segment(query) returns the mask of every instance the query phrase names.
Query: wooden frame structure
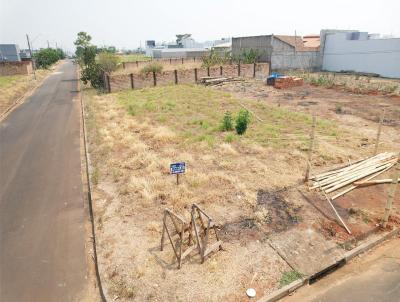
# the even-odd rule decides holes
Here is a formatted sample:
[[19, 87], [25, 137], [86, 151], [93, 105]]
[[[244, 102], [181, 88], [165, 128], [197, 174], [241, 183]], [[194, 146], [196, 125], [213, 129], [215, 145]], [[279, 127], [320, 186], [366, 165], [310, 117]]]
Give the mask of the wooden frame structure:
[[[217, 249], [220, 250], [222, 249], [222, 242], [219, 238], [216, 230], [215, 225], [211, 218], [202, 210], [195, 204], [192, 204], [191, 217], [191, 225], [194, 229], [197, 245], [201, 258], [201, 263], [204, 263], [205, 258], [211, 253]], [[209, 241], [210, 237], [210, 233], [211, 229], [214, 233], [217, 241], [210, 245], [208, 241]], [[198, 227], [198, 220], [201, 227], [201, 231]], [[208, 221], [205, 225], [204, 220]]]
[[[163, 224], [163, 228], [161, 240], [161, 251], [163, 251], [164, 246], [165, 234], [166, 232], [168, 237], [175, 255], [178, 262], [178, 269], [181, 269], [182, 260], [188, 255], [196, 248], [195, 244], [191, 245], [192, 241], [192, 237], [191, 228], [190, 224], [186, 223], [182, 218], [168, 209], [164, 210]], [[183, 252], [184, 238], [185, 232], [189, 232], [188, 243], [189, 247]], [[167, 223], [167, 219], [171, 220], [175, 230], [169, 231]], [[174, 243], [174, 239], [178, 239], [175, 245]]]

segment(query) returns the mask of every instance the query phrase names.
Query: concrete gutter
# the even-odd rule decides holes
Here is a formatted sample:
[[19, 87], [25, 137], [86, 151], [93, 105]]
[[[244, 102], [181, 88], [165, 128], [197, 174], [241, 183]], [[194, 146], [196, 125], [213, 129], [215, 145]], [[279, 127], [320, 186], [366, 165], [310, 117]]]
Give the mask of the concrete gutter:
[[282, 288], [277, 290], [274, 292], [257, 300], [257, 302], [272, 302], [277, 301], [290, 294], [296, 290], [304, 285], [309, 284], [310, 280], [311, 279], [316, 276], [322, 276], [330, 273], [334, 271], [335, 266], [340, 267], [342, 263], [346, 263], [355, 257], [371, 249], [384, 241], [394, 237], [400, 234], [400, 229], [395, 229], [391, 231], [380, 236], [376, 238], [371, 239], [357, 247], [352, 250], [345, 253], [343, 258], [339, 259], [334, 265], [327, 267], [316, 273], [311, 276], [308, 276], [301, 279], [297, 280]]

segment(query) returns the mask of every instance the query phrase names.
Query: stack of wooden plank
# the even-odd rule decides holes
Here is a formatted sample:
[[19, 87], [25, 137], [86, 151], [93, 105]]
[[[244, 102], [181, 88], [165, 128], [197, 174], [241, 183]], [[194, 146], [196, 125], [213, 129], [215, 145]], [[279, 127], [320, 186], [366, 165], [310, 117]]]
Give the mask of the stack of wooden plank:
[[303, 84], [303, 79], [301, 78], [289, 76], [283, 76], [281, 77], [277, 77], [274, 82], [274, 88], [281, 89], [289, 88], [291, 87], [302, 86]]
[[199, 82], [207, 86], [213, 86], [227, 82], [238, 81], [243, 81], [243, 79], [231, 77], [210, 77], [206, 76], [208, 77], [202, 77]]
[[372, 157], [357, 162], [347, 166], [329, 171], [315, 176], [311, 178], [314, 182], [310, 189], [318, 189], [322, 190], [326, 193], [330, 193], [350, 185], [350, 187], [330, 198], [334, 199], [352, 190], [364, 182], [370, 181], [373, 178], [383, 173], [393, 167], [397, 161], [397, 155], [394, 153], [385, 152]]

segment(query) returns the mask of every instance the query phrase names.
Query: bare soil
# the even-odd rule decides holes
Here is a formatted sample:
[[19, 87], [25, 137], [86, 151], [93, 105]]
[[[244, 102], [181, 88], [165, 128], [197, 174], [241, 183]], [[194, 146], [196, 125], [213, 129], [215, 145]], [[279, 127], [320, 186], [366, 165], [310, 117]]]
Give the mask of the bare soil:
[[[248, 80], [241, 82], [233, 82], [212, 88], [204, 88], [182, 85], [102, 95], [87, 92], [85, 99], [88, 114], [89, 142], [93, 169], [91, 173], [94, 186], [93, 194], [100, 272], [108, 298], [124, 301], [238, 301], [246, 299], [245, 290], [250, 287], [257, 289], [257, 298], [278, 288], [283, 274], [294, 269], [303, 274], [308, 274], [333, 261], [347, 248], [355, 246], [358, 240], [376, 228], [376, 224], [382, 216], [389, 185], [381, 185], [355, 190], [333, 202], [353, 232], [350, 236], [337, 221], [325, 199], [318, 192], [310, 191], [302, 182], [304, 175], [308, 133], [310, 125], [310, 113], [317, 115], [319, 120], [317, 145], [313, 159], [313, 173], [353, 160], [372, 155], [380, 109], [386, 108], [387, 116], [383, 129], [381, 151], [394, 151], [400, 149], [399, 99], [386, 96], [362, 96], [307, 85], [283, 91], [266, 86], [261, 81]], [[223, 250], [213, 254], [201, 265], [198, 254], [193, 253], [178, 271], [171, 247], [167, 246], [162, 253], [159, 249], [163, 208], [169, 207], [189, 221], [190, 204], [198, 203], [216, 222], [219, 234], [224, 243]], [[253, 119], [246, 135], [242, 137], [219, 132], [218, 127], [226, 109], [233, 112], [241, 109], [243, 104], [260, 118], [262, 122]], [[188, 170], [178, 187], [168, 170], [170, 163], [179, 160], [188, 163]], [[394, 214], [391, 224], [396, 224], [400, 215], [398, 195], [395, 200]], [[336, 114], [336, 104], [343, 104], [345, 114]]]

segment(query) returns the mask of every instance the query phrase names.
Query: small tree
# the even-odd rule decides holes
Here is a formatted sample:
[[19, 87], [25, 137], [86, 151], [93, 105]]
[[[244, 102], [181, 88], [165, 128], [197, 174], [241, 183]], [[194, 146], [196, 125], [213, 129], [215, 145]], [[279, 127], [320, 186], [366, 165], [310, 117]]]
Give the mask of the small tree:
[[118, 66], [119, 61], [119, 57], [113, 53], [109, 52], [102, 52], [98, 54], [97, 61], [100, 66], [100, 69], [105, 72], [108, 73], [110, 73], [116, 70]]
[[226, 112], [223, 119], [221, 127], [222, 132], [223, 131], [229, 131], [233, 130], [233, 126], [232, 117], [230, 112]]
[[247, 110], [241, 109], [243, 110], [240, 110], [238, 115], [236, 119], [236, 123], [235, 127], [237, 134], [242, 135], [246, 132], [248, 125], [248, 124], [250, 121], [250, 114]]

